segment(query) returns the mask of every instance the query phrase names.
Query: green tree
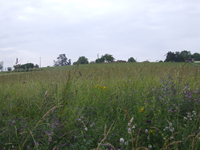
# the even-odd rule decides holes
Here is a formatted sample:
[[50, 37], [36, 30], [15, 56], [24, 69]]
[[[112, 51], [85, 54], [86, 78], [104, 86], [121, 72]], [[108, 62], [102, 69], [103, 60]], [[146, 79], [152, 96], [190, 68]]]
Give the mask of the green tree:
[[36, 63], [35, 68], [39, 68], [39, 65], [37, 64]]
[[108, 62], [113, 62], [115, 58], [111, 55], [110, 54], [106, 54], [103, 56], [105, 61]]
[[69, 58], [69, 61], [65, 54], [59, 54], [58, 58], [57, 56], [57, 61], [54, 60], [54, 66], [60, 66], [71, 65], [71, 61]]
[[174, 62], [175, 60], [175, 56], [174, 52], [169, 51], [166, 55], [165, 63], [166, 62], [170, 62], [170, 61]]
[[83, 56], [79, 57], [79, 58], [77, 62], [79, 64], [88, 64], [88, 58], [84, 57], [86, 56]]
[[132, 57], [131, 56], [128, 60], [128, 62], [136, 62], [136, 60]]
[[185, 58], [184, 60], [183, 54], [182, 56], [179, 52], [175, 52], [175, 56], [174, 61], [177, 62], [185, 62]]
[[188, 60], [192, 58], [191, 52], [186, 50], [182, 50], [184, 51], [181, 51], [180, 55], [182, 55], [185, 60]]
[[7, 68], [8, 71], [12, 71], [12, 68], [10, 67]]
[[3, 61], [1, 61], [0, 64], [0, 69], [2, 72], [3, 68]]
[[194, 53], [192, 56], [192, 57], [194, 60], [195, 61], [200, 61], [200, 54], [198, 53]]
[[102, 57], [95, 60], [96, 63], [101, 63], [105, 62], [105, 58], [102, 56]]

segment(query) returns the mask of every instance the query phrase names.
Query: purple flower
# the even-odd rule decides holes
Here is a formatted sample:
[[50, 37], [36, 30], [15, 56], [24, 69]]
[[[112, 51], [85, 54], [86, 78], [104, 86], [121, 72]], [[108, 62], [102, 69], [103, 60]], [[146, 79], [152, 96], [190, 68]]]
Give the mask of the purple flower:
[[168, 112], [169, 113], [173, 112], [173, 111], [169, 109]]

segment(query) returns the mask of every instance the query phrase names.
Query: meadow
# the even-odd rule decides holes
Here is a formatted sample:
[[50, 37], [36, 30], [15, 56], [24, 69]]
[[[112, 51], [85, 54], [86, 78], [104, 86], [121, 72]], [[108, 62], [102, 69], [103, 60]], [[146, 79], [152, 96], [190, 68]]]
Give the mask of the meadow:
[[40, 150], [65, 150], [79, 150], [98, 149], [131, 150], [146, 149], [153, 150], [200, 150], [200, 67], [192, 65], [189, 63], [106, 63], [104, 64], [95, 64], [71, 66], [53, 67], [44, 68], [40, 71], [0, 74], [0, 149], [21, 150], [29, 149]]

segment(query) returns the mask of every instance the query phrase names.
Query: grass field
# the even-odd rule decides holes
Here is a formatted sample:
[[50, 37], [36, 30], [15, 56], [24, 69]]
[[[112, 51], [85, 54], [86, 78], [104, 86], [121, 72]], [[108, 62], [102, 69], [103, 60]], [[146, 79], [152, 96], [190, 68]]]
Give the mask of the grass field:
[[198, 150], [200, 146], [200, 68], [187, 63], [112, 63], [108, 64], [95, 64], [74, 66], [52, 67], [45, 68], [41, 71], [36, 71], [17, 73], [0, 74], [0, 118], [0, 149], [34, 149], [38, 150], [75, 149], [79, 150], [98, 149], [120, 149], [124, 150], [135, 149], [143, 149], [166, 150], [170, 149], [193, 150]]

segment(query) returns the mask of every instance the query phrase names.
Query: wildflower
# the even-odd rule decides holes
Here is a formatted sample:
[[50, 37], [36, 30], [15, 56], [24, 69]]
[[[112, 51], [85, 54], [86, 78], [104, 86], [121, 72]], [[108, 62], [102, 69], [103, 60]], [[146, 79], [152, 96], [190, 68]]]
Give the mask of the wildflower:
[[151, 149], [152, 147], [152, 145], [149, 145], [148, 148]]
[[132, 128], [134, 128], [132, 129], [136, 128], [136, 124], [134, 124]]
[[103, 90], [106, 89], [106, 86], [103, 86]]
[[128, 133], [131, 134], [131, 130], [132, 129], [128, 128]]
[[151, 137], [147, 136], [147, 139], [150, 140], [150, 138]]
[[89, 128], [85, 127], [85, 131], [88, 131], [88, 129]]
[[144, 107], [140, 107], [142, 108], [138, 111], [140, 112], [143, 112], [144, 111]]
[[124, 139], [122, 138], [120, 138], [120, 143], [124, 143]]
[[145, 133], [148, 133], [148, 129], [147, 130], [146, 128]]
[[99, 88], [100, 86], [97, 84], [95, 87], [95, 88]]
[[184, 120], [187, 120], [187, 117], [184, 117]]
[[172, 126], [172, 123], [170, 121], [169, 125]]

